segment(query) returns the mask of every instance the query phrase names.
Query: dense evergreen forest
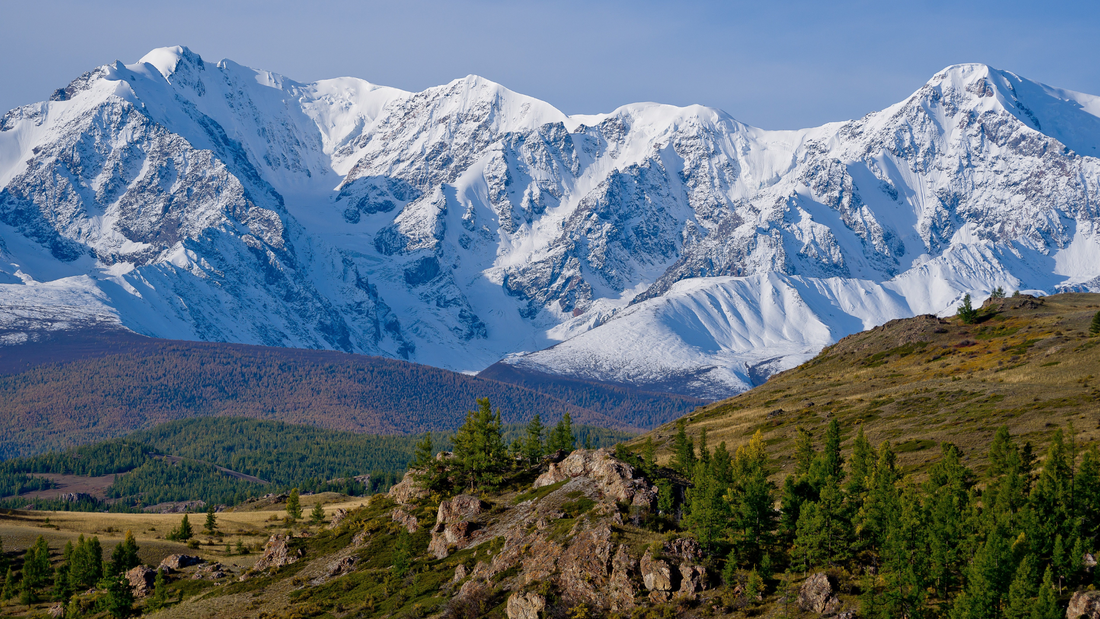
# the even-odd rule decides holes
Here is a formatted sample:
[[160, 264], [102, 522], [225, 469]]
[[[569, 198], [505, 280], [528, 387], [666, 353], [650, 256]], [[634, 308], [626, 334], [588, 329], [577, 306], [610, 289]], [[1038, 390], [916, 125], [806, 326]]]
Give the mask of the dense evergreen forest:
[[[890, 441], [873, 447], [858, 427], [849, 453], [841, 454], [842, 430], [835, 420], [829, 424], [819, 446], [810, 434], [800, 430], [796, 451], [797, 468], [777, 487], [769, 476], [774, 469], [760, 434], [731, 454], [724, 443], [711, 450], [703, 433], [698, 449], [680, 428], [671, 467], [692, 481], [681, 502], [666, 494], [661, 516], [693, 535], [723, 567], [722, 576], [731, 585], [747, 578], [780, 589], [796, 573], [830, 569], [860, 594], [860, 617], [881, 618], [914, 617], [1053, 619], [1065, 615], [1059, 600], [1071, 589], [1093, 584], [1100, 576], [1092, 559], [1100, 532], [1100, 455], [1095, 444], [1079, 445], [1072, 431], [1057, 431], [1042, 461], [1037, 461], [1028, 442], [1019, 446], [1002, 426], [988, 449], [989, 468], [980, 479], [965, 463], [965, 455], [951, 443], [941, 444], [941, 454], [921, 478], [900, 475]], [[651, 442], [645, 442], [641, 459], [624, 453], [645, 471], [655, 471]]]
[[[0, 463], [0, 487], [7, 496], [51, 487], [49, 482], [32, 474], [48, 473], [90, 476], [116, 475], [106, 493], [114, 510], [193, 500], [230, 505], [270, 493], [298, 488], [303, 492], [333, 491], [355, 496], [384, 491], [401, 477], [423, 436], [380, 436], [325, 430], [314, 427], [245, 418], [209, 417], [170, 422], [117, 439], [64, 451]], [[623, 432], [581, 425], [570, 430], [576, 441], [597, 447], [613, 445], [632, 436]], [[20, 508], [32, 503], [38, 508], [93, 510], [108, 509], [108, 505], [84, 497], [70, 505], [64, 502], [11, 498], [0, 503], [3, 507]], [[434, 436], [433, 452], [452, 449], [451, 435], [446, 433]], [[502, 426], [503, 437], [510, 442], [524, 434], [525, 426]], [[369, 474], [368, 482], [354, 478]]]
[[213, 343], [158, 340], [125, 333], [76, 334], [57, 334], [56, 339], [0, 349], [0, 458], [26, 456], [122, 436], [169, 421], [202, 416], [234, 416], [312, 425], [331, 430], [378, 434], [417, 434], [427, 431], [452, 431], [460, 424], [460, 413], [479, 397], [488, 397], [501, 409], [504, 423], [525, 423], [536, 411], [548, 420], [556, 420], [568, 412], [577, 423], [626, 430], [653, 426], [676, 418], [700, 404], [699, 400], [664, 394], [634, 394], [627, 390], [586, 383], [576, 390], [560, 384], [531, 388], [396, 360], [332, 352]]

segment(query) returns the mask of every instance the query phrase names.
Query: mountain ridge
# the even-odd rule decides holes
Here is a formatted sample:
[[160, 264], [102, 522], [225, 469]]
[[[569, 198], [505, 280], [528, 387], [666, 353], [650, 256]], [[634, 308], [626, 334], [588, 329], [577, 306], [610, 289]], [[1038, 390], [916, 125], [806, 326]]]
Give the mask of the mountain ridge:
[[[552, 106], [473, 75], [414, 94], [347, 77], [305, 84], [225, 60], [212, 65], [187, 48], [161, 48], [134, 65], [103, 65], [56, 92], [53, 101], [15, 108], [0, 123], [0, 306], [35, 308], [20, 316], [87, 313], [151, 336], [349, 351], [406, 359], [471, 373], [502, 360], [530, 370], [708, 398], [725, 397], [815, 354], [823, 345], [888, 319], [925, 313], [949, 314], [965, 292], [981, 299], [996, 287], [1047, 295], [1062, 290], [1100, 290], [1100, 161], [1100, 98], [1033, 83], [1011, 73], [976, 64], [948, 66], [901, 103], [859, 119], [795, 131], [757, 130], [714, 108], [629, 103], [607, 114], [566, 116]], [[621, 350], [621, 334], [671, 330], [672, 343], [656, 375], [646, 347]], [[792, 310], [761, 314], [763, 295], [785, 297]], [[772, 334], [760, 341], [740, 337], [749, 327]], [[820, 323], [809, 336], [800, 327]]]

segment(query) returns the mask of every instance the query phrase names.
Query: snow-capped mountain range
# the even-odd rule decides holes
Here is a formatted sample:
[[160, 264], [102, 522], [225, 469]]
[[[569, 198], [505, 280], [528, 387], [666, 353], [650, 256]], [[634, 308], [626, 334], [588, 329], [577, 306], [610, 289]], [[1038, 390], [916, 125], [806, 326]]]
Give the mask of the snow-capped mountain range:
[[82, 321], [115, 323], [155, 337], [332, 349], [388, 356], [472, 373], [499, 361], [537, 371], [717, 398], [743, 390], [853, 332], [917, 313], [951, 314], [965, 292], [981, 299], [998, 285], [1010, 291], [1100, 290], [1100, 98], [1053, 88], [980, 64], [947, 67], [903, 102], [860, 119], [797, 131], [767, 131], [744, 125], [718, 109], [633, 103], [606, 114], [566, 116], [554, 107], [474, 75], [414, 94], [347, 77], [306, 84], [224, 60], [212, 65], [184, 47], [156, 49], [135, 64], [104, 65], [76, 79], [44, 102], [13, 109], [0, 119], [0, 312], [8, 342], [26, 339], [34, 328], [59, 328]]

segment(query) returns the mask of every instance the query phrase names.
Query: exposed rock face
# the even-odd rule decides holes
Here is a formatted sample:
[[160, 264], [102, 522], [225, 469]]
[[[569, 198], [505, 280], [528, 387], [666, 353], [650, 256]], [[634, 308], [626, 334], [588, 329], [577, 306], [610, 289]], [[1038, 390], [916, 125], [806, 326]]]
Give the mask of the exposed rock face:
[[703, 566], [681, 564], [679, 568], [681, 578], [680, 587], [676, 595], [683, 596], [689, 599], [694, 599], [697, 593], [705, 589], [706, 571]]
[[1100, 619], [1100, 591], [1077, 591], [1072, 597], [1068, 606], [1066, 615], [1067, 619], [1076, 619], [1083, 617], [1090, 619]]
[[396, 503], [404, 505], [410, 505], [423, 498], [428, 496], [428, 491], [419, 485], [412, 470], [406, 472], [401, 481], [390, 488], [388, 494]]
[[654, 558], [652, 549], [647, 549], [640, 562], [640, 568], [644, 584], [649, 593], [649, 599], [654, 602], [661, 603], [668, 600], [673, 586], [672, 580], [673, 572], [668, 562]]
[[612, 552], [611, 529], [605, 524], [576, 534], [571, 543], [565, 550], [558, 561], [559, 579], [563, 600], [569, 605], [583, 604], [602, 607], [607, 606], [608, 578], [611, 572], [610, 565]]
[[608, 585], [608, 595], [611, 610], [615, 612], [631, 612], [635, 607], [636, 588], [632, 580], [635, 569], [636, 562], [628, 553], [625, 545], [621, 544], [618, 548], [612, 560], [612, 572]]
[[651, 507], [656, 499], [656, 489], [641, 479], [635, 479], [635, 471], [630, 465], [612, 457], [608, 449], [591, 450], [577, 449], [559, 463], [550, 464], [548, 471], [537, 478], [534, 484], [535, 488], [551, 485], [570, 478], [587, 477], [594, 479], [601, 490], [615, 501], [640, 506]]
[[301, 549], [293, 550], [288, 545], [289, 538], [283, 534], [276, 534], [271, 536], [265, 546], [264, 552], [253, 567], [253, 571], [257, 572], [269, 569], [276, 569], [297, 562], [303, 555]]
[[391, 519], [395, 522], [405, 527], [408, 532], [412, 533], [416, 531], [419, 525], [419, 521], [418, 518], [401, 508], [395, 508], [391, 513]]
[[332, 514], [328, 528], [333, 529], [339, 526], [346, 518], [348, 514], [347, 509], [339, 508]]
[[674, 591], [677, 596], [693, 599], [698, 592], [706, 588], [706, 569], [696, 564], [702, 558], [702, 552], [697, 542], [689, 538], [679, 538], [665, 543], [661, 549], [662, 559], [656, 559], [652, 548], [648, 549], [641, 559], [640, 568], [644, 584], [649, 592], [649, 599], [656, 602], [666, 602]]
[[825, 573], [820, 572], [811, 575], [803, 584], [800, 589], [798, 602], [801, 609], [805, 611], [826, 615], [834, 614], [838, 611], [840, 603], [834, 592], [833, 586], [828, 577]]
[[125, 576], [133, 591], [135, 598], [143, 598], [150, 594], [153, 590], [156, 576], [156, 571], [146, 566], [141, 565], [133, 568], [126, 572]]
[[441, 559], [449, 555], [449, 547], [465, 548], [473, 541], [473, 533], [479, 528], [476, 519], [484, 511], [485, 505], [476, 497], [469, 495], [458, 495], [452, 499], [441, 503], [438, 510], [436, 524], [432, 531], [432, 537], [428, 549], [435, 557]]
[[350, 573], [355, 570], [355, 567], [358, 562], [358, 558], [354, 555], [347, 555], [331, 561], [326, 565], [322, 574], [314, 579], [311, 583], [316, 586], [332, 578]]
[[365, 545], [370, 536], [369, 531], [363, 530], [355, 534], [352, 539], [352, 545], [356, 547], [360, 547]]
[[508, 598], [506, 608], [506, 614], [509, 619], [538, 619], [540, 613], [545, 607], [546, 601], [544, 597], [534, 592], [530, 592], [523, 595], [514, 593]]
[[166, 557], [160, 562], [160, 567], [175, 571], [202, 563], [201, 557], [179, 554], [174, 554]]
[[62, 619], [65, 615], [65, 607], [62, 603], [58, 603], [51, 606], [47, 611], [47, 615], [53, 619]]
[[640, 566], [643, 582], [647, 590], [652, 591], [672, 591], [672, 570], [668, 563], [664, 560], [654, 559], [652, 549], [647, 549], [640, 562]]

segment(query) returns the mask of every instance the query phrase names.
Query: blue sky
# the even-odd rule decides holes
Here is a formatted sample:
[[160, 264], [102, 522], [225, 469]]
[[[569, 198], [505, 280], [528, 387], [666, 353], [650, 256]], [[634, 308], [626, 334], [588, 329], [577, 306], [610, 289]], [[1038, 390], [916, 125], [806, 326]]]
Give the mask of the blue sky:
[[770, 129], [797, 128], [858, 117], [901, 100], [947, 64], [981, 62], [1056, 86], [1100, 95], [1100, 2], [987, 2], [877, 1], [707, 2], [474, 0], [465, 2], [435, 0], [367, 1], [195, 0], [175, 2], [0, 1], [0, 110], [43, 99], [84, 71], [117, 59], [133, 63], [152, 47], [185, 44], [211, 62], [227, 57], [245, 65], [272, 70], [300, 81], [347, 75], [415, 91], [475, 73], [549, 102], [568, 113], [603, 113], [628, 102], [653, 101], [682, 105], [697, 103], [720, 108], [746, 123]]

